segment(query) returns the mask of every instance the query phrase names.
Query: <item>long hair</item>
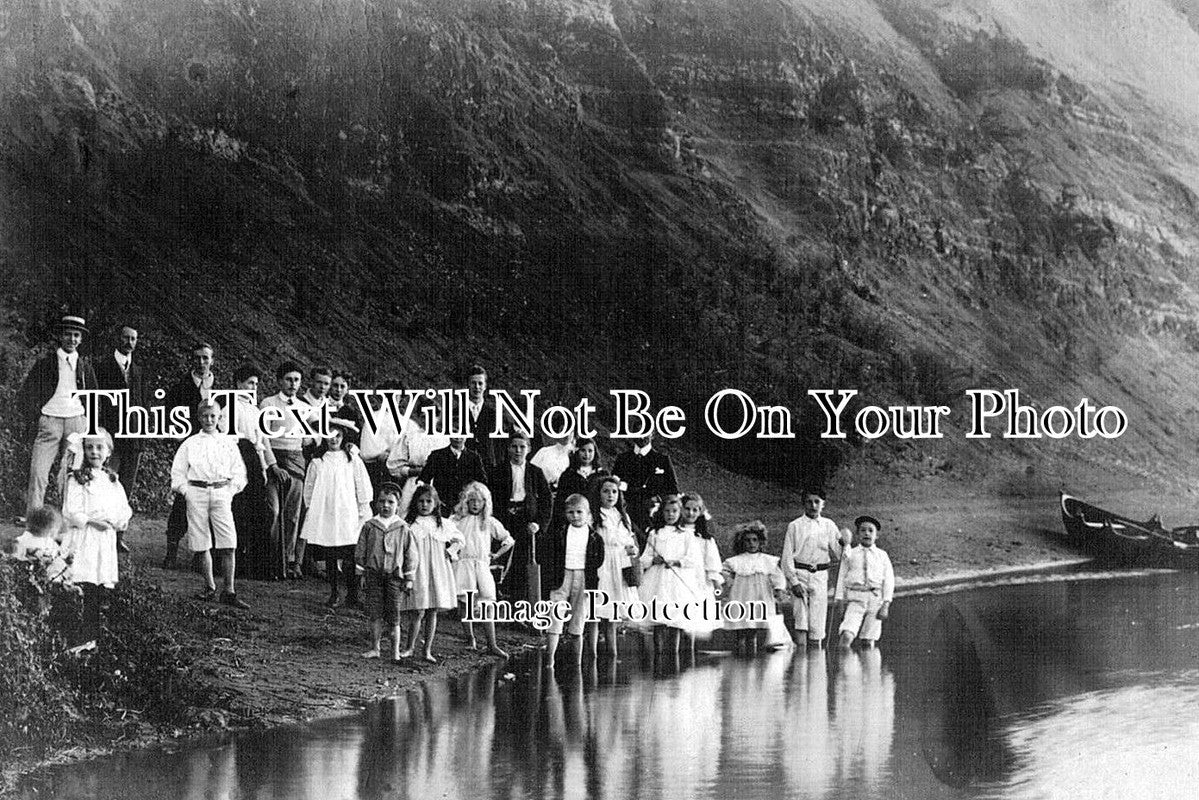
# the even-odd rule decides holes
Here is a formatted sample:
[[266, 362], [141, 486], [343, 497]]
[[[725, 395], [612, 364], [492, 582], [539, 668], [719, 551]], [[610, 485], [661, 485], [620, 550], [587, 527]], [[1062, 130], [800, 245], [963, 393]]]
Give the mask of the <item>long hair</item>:
[[430, 484], [420, 484], [417, 487], [411, 499], [405, 520], [410, 525], [416, 521], [419, 516], [417, 509], [418, 502], [423, 496], [427, 494], [432, 496], [434, 504], [434, 510], [432, 515], [438, 528], [442, 527], [442, 521], [441, 516], [438, 510], [440, 507], [440, 498], [434, 486]]
[[715, 539], [716, 526], [712, 521], [703, 499], [698, 493], [692, 492], [686, 492], [681, 495], [683, 506], [688, 502], [697, 502], [700, 508], [701, 513], [695, 524], [695, 532], [698, 537], [705, 539]]
[[103, 428], [98, 428], [96, 434], [91, 436], [81, 436], [78, 442], [79, 452], [83, 453], [82, 449], [89, 440], [99, 439], [103, 441], [106, 452], [101, 467], [95, 468], [87, 461], [86, 456], [82, 456], [82, 465], [77, 469], [66, 469], [73, 454], [69, 451], [63, 455], [63, 465], [64, 471], [60, 471], [60, 492], [65, 492], [65, 484], [68, 477], [73, 479], [81, 486], [86, 485], [98, 475], [107, 476], [111, 482], [119, 482], [118, 474], [107, 466], [108, 461], [114, 449], [112, 436]]
[[486, 526], [493, 513], [493, 499], [489, 489], [484, 483], [473, 481], [464, 486], [460, 493], [458, 502], [454, 508], [455, 517], [462, 518], [470, 515], [467, 506], [468, 499], [477, 496], [483, 500], [483, 507], [479, 515], [481, 525]]
[[666, 523], [663, 510], [668, 503], [675, 503], [679, 504], [681, 513], [682, 497], [678, 494], [666, 494], [661, 496], [658, 506], [651, 516], [649, 530], [659, 530], [663, 528], [668, 524], [672, 524], [677, 525], [679, 521], [677, 518], [674, 523]]
[[764, 550], [767, 544], [767, 528], [759, 519], [739, 525], [734, 531], [733, 552], [737, 555], [747, 552], [746, 541], [751, 535], [756, 536], [761, 544], [760, 550]]
[[576, 471], [583, 465], [578, 455], [583, 446], [590, 443], [594, 448], [595, 456], [591, 464], [593, 470], [597, 472], [601, 470], [602, 466], [602, 458], [600, 449], [596, 440], [590, 437], [584, 437], [576, 440], [575, 449], [569, 454], [569, 460], [568, 471]]
[[621, 481], [617, 476], [607, 475], [599, 478], [591, 483], [588, 487], [588, 499], [592, 509], [592, 515], [597, 529], [603, 527], [603, 521], [602, 506], [600, 502], [600, 493], [603, 486], [610, 483], [616, 486], [618, 491], [617, 500], [615, 507], [619, 514], [623, 523], [629, 531], [635, 534], [630, 518], [627, 512], [624, 494], [620, 487]]

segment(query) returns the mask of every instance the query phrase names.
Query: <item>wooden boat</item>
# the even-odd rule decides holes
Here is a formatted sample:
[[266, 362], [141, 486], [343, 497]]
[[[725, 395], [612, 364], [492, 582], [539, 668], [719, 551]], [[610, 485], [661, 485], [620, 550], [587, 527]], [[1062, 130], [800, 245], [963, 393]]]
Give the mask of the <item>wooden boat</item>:
[[1157, 514], [1145, 521], [1139, 521], [1093, 506], [1064, 493], [1060, 497], [1061, 514], [1067, 537], [1078, 546], [1097, 557], [1129, 566], [1199, 569], [1199, 526], [1188, 526], [1171, 529], [1165, 528]]

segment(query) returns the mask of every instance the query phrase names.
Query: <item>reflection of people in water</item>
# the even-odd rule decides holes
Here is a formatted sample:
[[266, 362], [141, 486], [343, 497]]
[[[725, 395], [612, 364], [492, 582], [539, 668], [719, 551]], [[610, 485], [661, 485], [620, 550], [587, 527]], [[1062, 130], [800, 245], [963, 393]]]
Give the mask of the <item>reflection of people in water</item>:
[[843, 653], [840, 660], [840, 668], [834, 684], [834, 726], [837, 732], [838, 755], [838, 771], [840, 775], [860, 775], [870, 792], [887, 793], [885, 784], [894, 731], [895, 707], [895, 689], [893, 675], [882, 667], [880, 652], [875, 648], [858, 652]]
[[722, 771], [727, 770], [736, 775], [738, 783], [760, 780], [763, 784], [776, 785], [779, 781], [777, 772], [780, 755], [789, 752], [790, 730], [785, 729], [782, 717], [791, 658], [788, 654], [774, 654], [748, 664], [726, 660], [722, 681], [722, 715], [723, 741], [721, 757]]
[[794, 657], [786, 696], [783, 729], [789, 732], [788, 746], [782, 760], [783, 774], [787, 789], [779, 793], [780, 797], [821, 798], [829, 794], [835, 767], [832, 745], [828, 689], [827, 654], [821, 648], [798, 652]]

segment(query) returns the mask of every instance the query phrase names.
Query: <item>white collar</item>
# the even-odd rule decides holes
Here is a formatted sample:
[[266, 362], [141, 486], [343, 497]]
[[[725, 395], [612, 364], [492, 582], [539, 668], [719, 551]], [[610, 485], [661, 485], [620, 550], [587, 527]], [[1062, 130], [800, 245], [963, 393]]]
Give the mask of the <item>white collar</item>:
[[68, 353], [59, 346], [57, 353], [59, 360], [66, 360], [73, 368], [77, 361], [79, 355], [78, 350]]
[[131, 354], [127, 355], [118, 350], [114, 350], [114, 356], [116, 363], [126, 369], [131, 364], [132, 356]]
[[634, 452], [636, 455], [644, 457], [651, 451], [652, 447], [652, 442], [644, 447], [638, 446], [634, 446]]

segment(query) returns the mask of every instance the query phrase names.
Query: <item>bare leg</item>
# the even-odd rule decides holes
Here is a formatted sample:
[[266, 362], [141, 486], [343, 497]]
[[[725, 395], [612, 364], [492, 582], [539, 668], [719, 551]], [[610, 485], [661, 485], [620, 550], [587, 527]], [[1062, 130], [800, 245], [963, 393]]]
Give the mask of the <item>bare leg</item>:
[[[477, 649], [477, 642], [474, 633], [472, 622], [467, 621], [468, 613], [466, 602], [460, 602], [459, 607], [459, 614], [462, 626], [468, 642], [469, 649], [473, 650]], [[494, 631], [494, 624], [491, 629]]]
[[398, 621], [392, 628], [393, 650], [393, 660], [400, 660], [401, 654], [402, 628]]
[[508, 658], [508, 653], [498, 646], [494, 621], [483, 623], [485, 636], [488, 646], [487, 650], [490, 654], [504, 658]]
[[380, 657], [383, 623], [382, 619], [376, 619], [371, 621], [372, 631], [372, 644], [371, 649], [363, 653], [361, 657], [371, 659]]
[[405, 648], [397, 654], [397, 658], [405, 658], [409, 657], [413, 654], [419, 635], [421, 625], [425, 611], [421, 610], [407, 612], [409, 616], [408, 625], [408, 635]]
[[437, 663], [432, 653], [433, 642], [437, 627], [438, 609], [428, 609], [425, 613], [425, 632], [424, 659], [431, 663]]
[[201, 576], [204, 581], [206, 589], [211, 592], [216, 590], [216, 587], [213, 572], [213, 565], [211, 551], [205, 551], [199, 554], [199, 569]]
[[561, 635], [554, 633], [547, 633], [546, 660], [546, 668], [552, 670], [555, 665], [556, 655], [559, 645]]
[[234, 549], [223, 549], [220, 554], [220, 558], [222, 565], [222, 570], [224, 591], [230, 594], [235, 594], [235, 581], [236, 559]]

